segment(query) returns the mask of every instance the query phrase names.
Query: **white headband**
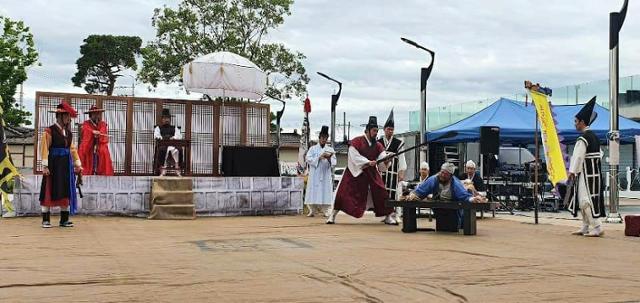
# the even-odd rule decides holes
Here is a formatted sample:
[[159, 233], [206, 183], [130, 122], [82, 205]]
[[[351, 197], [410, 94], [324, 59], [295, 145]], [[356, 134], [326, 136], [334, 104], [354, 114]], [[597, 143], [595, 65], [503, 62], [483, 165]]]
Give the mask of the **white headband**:
[[452, 163], [446, 162], [441, 166], [441, 170], [443, 170], [449, 172], [450, 174], [454, 174], [455, 170], [455, 165]]
[[476, 168], [476, 165], [474, 161], [470, 160], [468, 162], [467, 160], [465, 167], [474, 168]]

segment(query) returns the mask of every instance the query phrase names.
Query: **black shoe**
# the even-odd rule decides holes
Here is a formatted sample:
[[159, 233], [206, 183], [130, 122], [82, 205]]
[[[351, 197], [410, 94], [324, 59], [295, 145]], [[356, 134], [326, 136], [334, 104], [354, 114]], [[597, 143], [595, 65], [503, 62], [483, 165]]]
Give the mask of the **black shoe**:
[[50, 228], [53, 226], [50, 223], [50, 212], [45, 212], [47, 213], [42, 213], [42, 228]]
[[73, 222], [67, 221], [65, 222], [60, 222], [59, 226], [62, 227], [74, 227]]
[[73, 227], [73, 223], [69, 221], [69, 217], [70, 213], [69, 211], [61, 211], [61, 215], [59, 227]]

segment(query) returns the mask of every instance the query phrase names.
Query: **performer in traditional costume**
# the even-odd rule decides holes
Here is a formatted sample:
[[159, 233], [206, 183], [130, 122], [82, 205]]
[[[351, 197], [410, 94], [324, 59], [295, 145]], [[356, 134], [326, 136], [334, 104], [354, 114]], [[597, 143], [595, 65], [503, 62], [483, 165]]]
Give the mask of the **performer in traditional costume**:
[[419, 183], [421, 183], [425, 181], [429, 176], [430, 171], [429, 164], [425, 161], [424, 161], [420, 164], [419, 177]]
[[85, 175], [100, 175], [111, 176], [114, 174], [112, 161], [110, 156], [108, 144], [109, 143], [108, 128], [106, 122], [102, 121], [102, 113], [105, 109], [101, 109], [96, 106], [92, 106], [85, 114], [88, 114], [90, 119], [84, 122], [81, 129], [81, 137], [78, 150], [80, 158], [83, 165], [83, 171]]
[[[171, 139], [178, 140], [182, 139], [180, 128], [171, 124], [171, 114], [168, 108], [162, 109], [161, 125], [154, 127], [154, 138], [158, 140], [167, 140]], [[180, 160], [182, 156], [179, 149], [173, 146], [169, 146], [167, 147], [162, 147], [159, 151], [159, 158], [161, 162], [160, 175], [165, 175], [169, 157], [173, 160], [174, 166], [180, 176]]]
[[72, 143], [73, 139], [73, 134], [70, 127], [71, 119], [77, 117], [77, 112], [70, 105], [63, 101], [59, 104], [54, 112], [56, 117], [56, 123], [46, 128], [45, 129], [40, 142], [41, 152], [40, 154], [43, 167], [43, 176], [39, 198], [42, 209], [42, 228], [48, 228], [52, 227], [50, 220], [50, 207], [61, 207], [61, 216], [59, 226], [64, 227], [72, 227], [73, 223], [69, 219], [70, 214], [75, 214], [77, 205], [75, 173], [82, 173], [82, 166], [75, 145]]
[[[575, 115], [575, 128], [583, 134], [578, 138], [574, 148], [570, 163], [569, 174], [569, 180], [573, 182], [573, 186], [567, 189], [570, 199], [568, 209], [576, 218], [579, 210], [582, 216], [583, 228], [571, 234], [578, 235], [583, 235], [591, 237], [598, 237], [604, 234], [599, 217], [606, 217], [603, 195], [603, 189], [601, 175], [601, 161], [602, 155], [599, 140], [594, 132], [588, 128], [598, 116], [593, 110], [595, 105], [595, 96]], [[594, 228], [589, 232], [590, 226]]]
[[485, 185], [476, 168], [477, 167], [475, 161], [470, 160], [465, 163], [465, 172], [460, 176], [460, 180], [463, 180], [463, 184], [466, 179], [473, 187], [474, 191], [483, 192], [485, 191]]
[[380, 171], [386, 171], [388, 167], [388, 160], [377, 165], [377, 161], [382, 159], [389, 155], [382, 144], [376, 141], [378, 130], [377, 117], [371, 116], [365, 130], [365, 134], [351, 140], [351, 145], [348, 152], [348, 165], [338, 186], [335, 196], [333, 210], [326, 224], [335, 224], [335, 218], [340, 210], [354, 217], [358, 218], [362, 217], [367, 209], [372, 206], [376, 216], [386, 216], [384, 223], [396, 225], [398, 224], [394, 217], [393, 208], [385, 207], [384, 202], [388, 197], [388, 193], [385, 188]]
[[[478, 196], [474, 197], [465, 189], [461, 181], [454, 176], [455, 168], [454, 164], [446, 162], [441, 167], [440, 172], [430, 177], [425, 181], [419, 184], [417, 188], [409, 194], [406, 199], [410, 201], [421, 200], [431, 196], [432, 199], [442, 201], [479, 202], [485, 202], [484, 198]], [[462, 213], [456, 210], [444, 209], [432, 209], [437, 220], [440, 215], [441, 217], [458, 216], [458, 228], [460, 228], [462, 223]]]
[[305, 203], [309, 210], [308, 217], [313, 217], [316, 209], [326, 216], [327, 209], [333, 200], [333, 183], [332, 168], [336, 166], [337, 161], [334, 149], [326, 144], [329, 136], [328, 130], [328, 126], [322, 126], [319, 136], [319, 142], [308, 150], [306, 157], [306, 163], [308, 164], [309, 170], [305, 199]]
[[[404, 175], [407, 168], [406, 158], [403, 153], [392, 159], [388, 170], [382, 173], [383, 180], [386, 188], [389, 194], [389, 198], [394, 200], [399, 199], [402, 191], [398, 191], [398, 183], [404, 181]], [[394, 137], [394, 118], [393, 109], [392, 109], [383, 127], [384, 134], [378, 141], [384, 146], [386, 151], [392, 153], [396, 154], [405, 147], [403, 141]]]

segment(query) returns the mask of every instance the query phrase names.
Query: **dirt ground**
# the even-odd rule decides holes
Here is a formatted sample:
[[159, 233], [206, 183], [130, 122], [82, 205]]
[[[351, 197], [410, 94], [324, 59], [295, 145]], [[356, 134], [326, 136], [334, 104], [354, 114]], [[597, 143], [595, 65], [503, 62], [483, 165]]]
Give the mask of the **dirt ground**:
[[[404, 235], [398, 227], [384, 225], [370, 215], [360, 221], [341, 215], [336, 225], [325, 225], [322, 218], [307, 218], [302, 216], [202, 218], [192, 221], [151, 221], [143, 219], [112, 217], [75, 217], [76, 228], [70, 229], [53, 228], [46, 230], [39, 227], [39, 218], [0, 219], [0, 302], [521, 302], [544, 301], [571, 302], [640, 302], [640, 238], [624, 237], [620, 226], [608, 228], [604, 239], [587, 238], [568, 235], [580, 222], [564, 220], [562, 224], [551, 224], [548, 219], [536, 226], [519, 217], [478, 220], [478, 236], [426, 232]], [[423, 227], [434, 225], [425, 220], [420, 223]]]

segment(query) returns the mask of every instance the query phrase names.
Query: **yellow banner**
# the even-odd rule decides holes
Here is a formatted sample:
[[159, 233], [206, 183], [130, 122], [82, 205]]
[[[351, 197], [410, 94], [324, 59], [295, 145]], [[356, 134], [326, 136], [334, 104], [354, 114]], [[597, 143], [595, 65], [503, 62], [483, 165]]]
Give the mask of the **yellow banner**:
[[557, 129], [552, 114], [547, 96], [543, 94], [534, 91], [530, 91], [538, 116], [541, 127], [542, 142], [544, 147], [547, 170], [549, 179], [554, 186], [559, 182], [567, 179], [567, 174], [558, 136]]

